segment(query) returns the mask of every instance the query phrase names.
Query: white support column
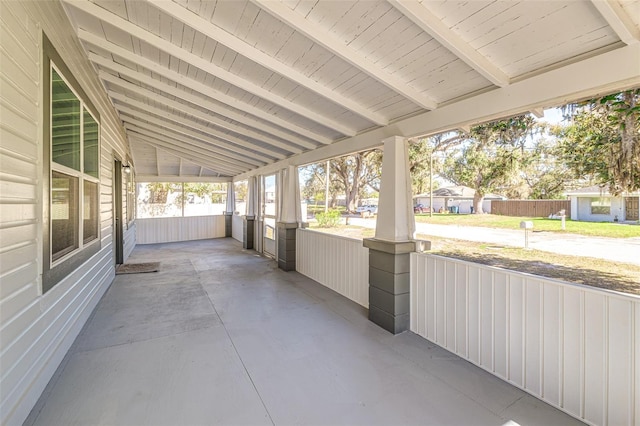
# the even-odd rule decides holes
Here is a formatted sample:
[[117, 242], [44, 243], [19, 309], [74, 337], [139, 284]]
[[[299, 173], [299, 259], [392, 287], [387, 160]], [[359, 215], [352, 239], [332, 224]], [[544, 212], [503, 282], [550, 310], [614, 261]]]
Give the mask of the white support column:
[[235, 190], [234, 183], [230, 181], [227, 185], [227, 191], [226, 204], [225, 213], [229, 213], [233, 214], [235, 210]]
[[283, 169], [282, 174], [282, 196], [280, 221], [286, 223], [296, 223], [300, 222], [300, 210], [299, 206], [300, 202], [297, 167], [290, 165], [287, 169]]
[[225, 237], [232, 237], [232, 217], [234, 213], [235, 206], [234, 193], [234, 186], [233, 182], [227, 182], [227, 191], [226, 204], [224, 213], [225, 221]]
[[250, 176], [247, 181], [248, 181], [247, 194], [247, 199], [246, 216], [256, 217], [257, 208], [258, 203], [258, 199], [257, 176]]
[[408, 155], [408, 141], [404, 138], [396, 136], [383, 140], [383, 162], [379, 203], [375, 237], [363, 241], [364, 246], [369, 248], [369, 319], [383, 328], [395, 334], [400, 333], [409, 329], [410, 307], [410, 253], [416, 250], [415, 235], [415, 220], [413, 214]]
[[408, 142], [405, 138], [395, 136], [383, 140], [383, 159], [381, 183], [375, 238], [381, 240], [397, 242], [405, 242], [415, 239], [415, 221], [412, 208], [411, 179], [409, 171]]
[[256, 247], [254, 242], [255, 238], [255, 221], [258, 202], [258, 195], [257, 176], [250, 176], [247, 180], [247, 197], [246, 212], [243, 224], [243, 248], [248, 249], [255, 249]]
[[287, 271], [296, 270], [296, 265], [295, 253], [296, 247], [296, 229], [298, 226], [300, 215], [300, 201], [298, 181], [297, 177], [298, 173], [296, 166], [290, 165], [285, 169], [281, 170], [280, 191], [281, 197], [279, 219], [277, 224], [278, 246], [277, 250], [278, 252], [277, 258], [279, 268]]

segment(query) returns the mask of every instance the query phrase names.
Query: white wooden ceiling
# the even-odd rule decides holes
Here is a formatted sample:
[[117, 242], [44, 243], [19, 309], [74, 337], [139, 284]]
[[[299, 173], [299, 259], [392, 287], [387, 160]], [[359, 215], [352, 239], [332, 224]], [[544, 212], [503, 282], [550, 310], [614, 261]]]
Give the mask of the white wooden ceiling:
[[398, 1], [250, 0], [215, 1], [65, 0], [65, 7], [86, 50], [126, 127], [137, 175], [163, 177], [231, 177], [338, 142], [348, 150], [349, 142], [376, 129], [400, 129], [407, 119], [432, 115], [444, 108], [492, 92], [500, 94], [513, 85], [590, 58], [638, 44], [640, 37], [640, 2], [636, 0], [550, 1], [483, 0], [463, 1]]

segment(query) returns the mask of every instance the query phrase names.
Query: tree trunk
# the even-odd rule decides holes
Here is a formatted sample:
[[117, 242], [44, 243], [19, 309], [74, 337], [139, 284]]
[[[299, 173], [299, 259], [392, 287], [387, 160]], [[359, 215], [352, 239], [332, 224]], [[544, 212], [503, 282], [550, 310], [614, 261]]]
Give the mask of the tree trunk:
[[475, 195], [474, 193], [473, 207], [474, 205], [473, 213], [476, 214], [482, 214], [484, 213], [483, 208], [483, 202], [485, 194], [481, 193], [481, 192], [476, 190]]

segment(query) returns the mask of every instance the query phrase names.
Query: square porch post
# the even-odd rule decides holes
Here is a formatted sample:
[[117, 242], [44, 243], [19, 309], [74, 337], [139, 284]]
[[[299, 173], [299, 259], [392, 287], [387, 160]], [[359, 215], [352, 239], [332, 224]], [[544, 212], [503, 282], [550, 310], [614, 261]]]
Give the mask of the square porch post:
[[235, 199], [234, 182], [227, 182], [227, 193], [225, 210], [224, 214], [225, 220], [225, 237], [232, 237], [232, 217], [234, 213], [235, 207]]
[[296, 234], [301, 213], [300, 210], [300, 194], [298, 180], [298, 171], [296, 166], [290, 165], [281, 171], [282, 183], [281, 199], [277, 229], [278, 242], [277, 247], [277, 259], [279, 268], [286, 271], [296, 271]]
[[247, 198], [246, 213], [243, 222], [243, 249], [254, 249], [255, 220], [256, 214], [258, 194], [257, 193], [257, 178], [254, 176], [250, 176], [247, 181]]
[[395, 136], [383, 140], [383, 161], [380, 193], [375, 237], [363, 240], [364, 246], [369, 248], [369, 319], [383, 328], [395, 334], [400, 333], [409, 329], [410, 253], [416, 251], [415, 232], [415, 222], [412, 209], [411, 184], [408, 157], [408, 141], [404, 138]]

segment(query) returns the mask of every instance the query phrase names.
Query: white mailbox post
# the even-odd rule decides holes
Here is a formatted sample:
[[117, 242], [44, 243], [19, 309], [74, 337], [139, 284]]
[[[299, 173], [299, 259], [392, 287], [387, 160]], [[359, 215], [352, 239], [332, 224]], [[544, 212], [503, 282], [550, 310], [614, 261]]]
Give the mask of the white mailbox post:
[[521, 221], [520, 224], [520, 228], [525, 230], [525, 249], [529, 249], [529, 230], [533, 230], [533, 222], [531, 221]]

